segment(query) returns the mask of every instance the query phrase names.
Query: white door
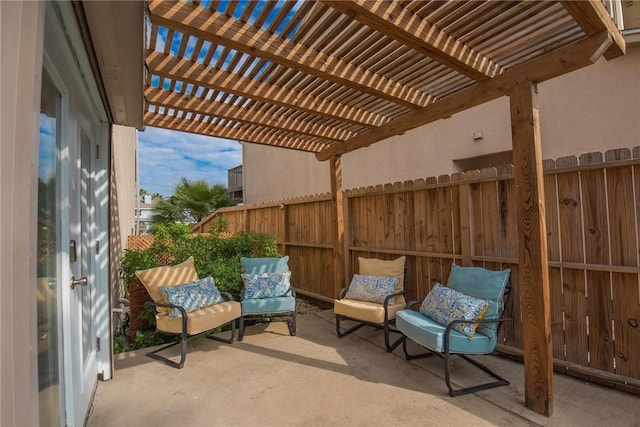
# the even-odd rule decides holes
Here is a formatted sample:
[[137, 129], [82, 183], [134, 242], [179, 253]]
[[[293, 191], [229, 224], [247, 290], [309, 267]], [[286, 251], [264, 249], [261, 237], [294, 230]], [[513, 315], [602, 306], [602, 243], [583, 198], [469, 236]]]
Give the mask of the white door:
[[89, 129], [99, 129], [99, 125], [89, 126], [78, 125], [76, 129], [75, 136], [71, 138], [70, 156], [69, 209], [69, 254], [68, 259], [70, 277], [66, 285], [69, 287], [68, 310], [64, 310], [68, 318], [69, 329], [62, 333], [67, 338], [71, 364], [64, 368], [71, 374], [68, 378], [66, 398], [67, 404], [67, 424], [77, 426], [83, 424], [97, 380], [97, 337], [94, 323], [95, 315], [95, 264], [94, 260], [95, 248], [94, 180], [93, 151], [95, 137]]
[[[59, 105], [56, 156], [57, 213], [56, 217], [58, 270], [56, 279], [59, 302], [57, 317], [60, 321], [61, 343], [60, 365], [63, 379], [60, 417], [65, 426], [83, 426], [97, 382], [100, 367], [99, 354], [98, 329], [109, 329], [102, 313], [109, 307], [106, 289], [108, 278], [105, 258], [106, 244], [104, 219], [108, 210], [108, 202], [105, 195], [107, 169], [101, 148], [107, 144], [104, 112], [100, 98], [96, 93], [91, 71], [83, 57], [83, 44], [74, 29], [75, 22], [72, 10], [67, 3], [49, 2], [46, 8], [44, 74], [51, 77], [52, 92], [58, 93]], [[40, 420], [43, 425], [59, 425], [54, 417]]]

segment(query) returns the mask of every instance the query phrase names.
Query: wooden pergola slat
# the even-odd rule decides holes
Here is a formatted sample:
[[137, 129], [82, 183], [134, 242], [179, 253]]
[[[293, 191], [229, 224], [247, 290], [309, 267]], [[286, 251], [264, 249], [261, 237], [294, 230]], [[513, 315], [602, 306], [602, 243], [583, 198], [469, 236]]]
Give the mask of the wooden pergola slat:
[[541, 82], [591, 64], [610, 46], [611, 42], [608, 33], [603, 32], [596, 35], [557, 50], [508, 71], [490, 80], [484, 81], [443, 98], [433, 105], [410, 113], [390, 121], [386, 124], [364, 132], [344, 142], [333, 144], [315, 156], [320, 160], [327, 160], [332, 156], [344, 154], [405, 132], [415, 128], [449, 116], [508, 94], [510, 88], [523, 79], [529, 79], [535, 82]]
[[197, 114], [207, 115], [238, 122], [256, 125], [322, 139], [331, 142], [338, 142], [347, 138], [352, 133], [299, 119], [275, 115], [251, 107], [247, 107], [219, 101], [214, 98], [210, 99], [194, 96], [188, 96], [179, 92], [173, 92], [159, 88], [147, 88], [145, 95], [147, 101], [151, 104], [168, 108], [172, 108]]
[[245, 129], [241, 127], [233, 127], [216, 125], [183, 117], [153, 112], [147, 112], [145, 115], [145, 122], [149, 126], [221, 138], [266, 145], [283, 148], [306, 151], [319, 151], [324, 145], [318, 142], [270, 134], [265, 130]]
[[433, 99], [429, 95], [358, 66], [283, 38], [278, 35], [261, 30], [209, 9], [185, 2], [173, 3], [160, 0], [154, 0], [149, 7], [153, 19], [157, 24], [219, 44], [247, 53], [267, 59], [290, 68], [300, 70], [313, 75], [411, 108], [415, 108], [429, 104]]
[[325, 4], [347, 15], [352, 16], [359, 21], [419, 52], [423, 52], [427, 56], [431, 57], [464, 75], [479, 81], [489, 79], [504, 71], [500, 65], [495, 63], [439, 29], [403, 8], [399, 3], [380, 0], [374, 2], [362, 0], [347, 1], [343, 0], [322, 0]]
[[345, 105], [310, 96], [303, 93], [290, 90], [236, 75], [231, 72], [213, 69], [208, 66], [158, 52], [148, 52], [146, 61], [148, 66], [156, 74], [162, 77], [167, 77], [229, 93], [237, 94], [247, 97], [323, 116], [328, 118], [366, 127], [375, 127], [384, 119], [373, 113]]

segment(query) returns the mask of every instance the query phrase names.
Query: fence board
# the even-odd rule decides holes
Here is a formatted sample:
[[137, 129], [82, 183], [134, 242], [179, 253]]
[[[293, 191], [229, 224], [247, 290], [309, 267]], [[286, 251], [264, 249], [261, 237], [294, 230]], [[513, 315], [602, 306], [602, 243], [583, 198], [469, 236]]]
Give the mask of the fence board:
[[616, 317], [615, 330], [615, 339], [616, 373], [633, 378], [640, 378], [640, 363], [638, 363], [638, 355], [640, 355], [640, 297], [639, 290], [638, 275], [613, 273], [613, 309]]
[[[500, 238], [498, 208], [497, 181], [487, 182], [481, 184], [482, 190], [482, 218], [483, 252], [484, 256], [500, 257], [500, 251], [499, 236]], [[493, 267], [486, 268], [495, 268], [495, 264]]]
[[560, 243], [559, 220], [559, 202], [556, 184], [556, 174], [549, 174], [544, 176], [545, 196], [545, 212], [546, 218], [547, 240], [548, 251], [549, 257], [549, 261], [560, 261]]
[[565, 345], [564, 322], [564, 304], [562, 292], [562, 274], [560, 268], [550, 268], [549, 274], [551, 309], [551, 327], [553, 351], [554, 358], [562, 360], [565, 360]]
[[499, 238], [498, 243], [501, 257], [517, 258], [518, 254], [518, 240], [517, 217], [516, 202], [515, 183], [513, 179], [498, 181], [499, 225]]
[[482, 193], [480, 184], [474, 183], [469, 186], [470, 194], [470, 210], [469, 215], [471, 234], [471, 243], [472, 255], [476, 255], [483, 256], [484, 254], [483, 234], [482, 225]]
[[559, 224], [561, 255], [561, 260], [572, 262], [584, 262], [582, 234], [582, 220], [579, 175], [576, 171], [569, 173], [562, 173], [557, 175], [558, 189], [559, 213]]
[[[563, 302], [565, 322], [564, 326], [565, 330], [566, 360], [575, 363], [588, 367], [588, 347], [586, 315], [585, 275], [584, 270], [563, 269]], [[566, 343], [571, 343], [571, 345], [566, 345]]]
[[609, 230], [607, 219], [607, 201], [604, 177], [604, 169], [584, 171], [581, 175], [584, 227], [585, 251], [585, 259], [587, 263], [591, 263], [606, 264], [609, 259], [609, 244], [608, 240]]
[[634, 208], [633, 171], [631, 166], [623, 167], [607, 168], [607, 183], [609, 199], [609, 216], [611, 224], [609, 236], [611, 244], [611, 262], [617, 265], [623, 265], [638, 266], [638, 255], [637, 240], [629, 237], [634, 234], [636, 229]]
[[613, 314], [611, 288], [610, 275], [605, 272], [587, 271], [587, 283], [589, 322], [589, 344], [590, 366], [594, 368], [609, 372], [614, 372], [614, 340], [612, 328], [612, 324], [614, 319]]

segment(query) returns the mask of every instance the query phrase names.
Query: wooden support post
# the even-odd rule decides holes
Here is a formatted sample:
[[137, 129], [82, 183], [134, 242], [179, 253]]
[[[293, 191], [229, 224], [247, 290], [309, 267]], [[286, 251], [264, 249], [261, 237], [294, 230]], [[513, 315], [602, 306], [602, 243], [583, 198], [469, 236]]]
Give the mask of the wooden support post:
[[538, 413], [550, 416], [553, 411], [553, 359], [551, 335], [551, 319], [549, 277], [544, 201], [544, 191], [537, 86], [529, 81], [522, 81], [514, 86], [510, 93], [510, 101], [515, 184], [518, 216], [519, 282], [522, 316], [524, 344], [525, 406]]
[[331, 190], [331, 196], [335, 212], [333, 224], [334, 228], [333, 245], [333, 275], [334, 295], [337, 295], [339, 288], [346, 286], [345, 275], [344, 216], [344, 205], [342, 183], [341, 156], [332, 156], [330, 162]]

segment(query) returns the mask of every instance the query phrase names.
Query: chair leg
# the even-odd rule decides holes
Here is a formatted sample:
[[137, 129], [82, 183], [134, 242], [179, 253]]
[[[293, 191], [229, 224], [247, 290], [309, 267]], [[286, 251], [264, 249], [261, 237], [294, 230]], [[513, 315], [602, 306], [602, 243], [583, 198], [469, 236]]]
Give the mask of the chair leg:
[[288, 329], [291, 336], [295, 336], [296, 334], [296, 326], [297, 328], [296, 321], [296, 311], [294, 310], [291, 315], [291, 319], [287, 322]]
[[239, 332], [238, 341], [242, 341], [243, 340], [244, 332], [244, 326], [245, 328], [244, 321], [244, 315], [240, 315], [242, 316], [239, 319]]
[[235, 319], [230, 322], [231, 324], [231, 333], [229, 338], [225, 338], [215, 335], [212, 333], [206, 334], [206, 338], [218, 341], [229, 344], [233, 343], [235, 336], [235, 324], [236, 320]]
[[415, 354], [410, 354], [407, 350], [407, 338], [406, 336], [402, 338], [401, 337], [403, 351], [405, 355], [406, 360], [411, 360], [428, 357], [435, 355], [439, 355], [438, 353], [434, 353], [429, 350], [427, 352]]
[[449, 391], [449, 395], [452, 397], [458, 396], [482, 390], [509, 385], [509, 381], [503, 378], [481, 363], [463, 354], [457, 354], [462, 358], [497, 380], [497, 381], [485, 383], [469, 387], [458, 389], [454, 389], [451, 384], [451, 371], [450, 354], [446, 351], [444, 355], [445, 361], [445, 381]]
[[[399, 331], [390, 327], [388, 323], [385, 323], [384, 328], [383, 326], [384, 332], [385, 346], [387, 352], [391, 352], [403, 341], [404, 335]], [[394, 342], [391, 345], [389, 335], [391, 333], [397, 333], [401, 336]]]
[[342, 318], [342, 316], [338, 315], [336, 315], [336, 332], [338, 337], [341, 338], [354, 332], [367, 324], [363, 323], [359, 323], [349, 329], [345, 330], [346, 331], [341, 331], [340, 323]]
[[[146, 356], [163, 362], [172, 367], [179, 369], [183, 368], [186, 359], [187, 345], [187, 337], [186, 333], [182, 333], [180, 340], [170, 344], [162, 347], [156, 350], [146, 353]], [[166, 357], [159, 354], [158, 353], [164, 350], [179, 344], [181, 345], [181, 354], [180, 361], [176, 362]]]

